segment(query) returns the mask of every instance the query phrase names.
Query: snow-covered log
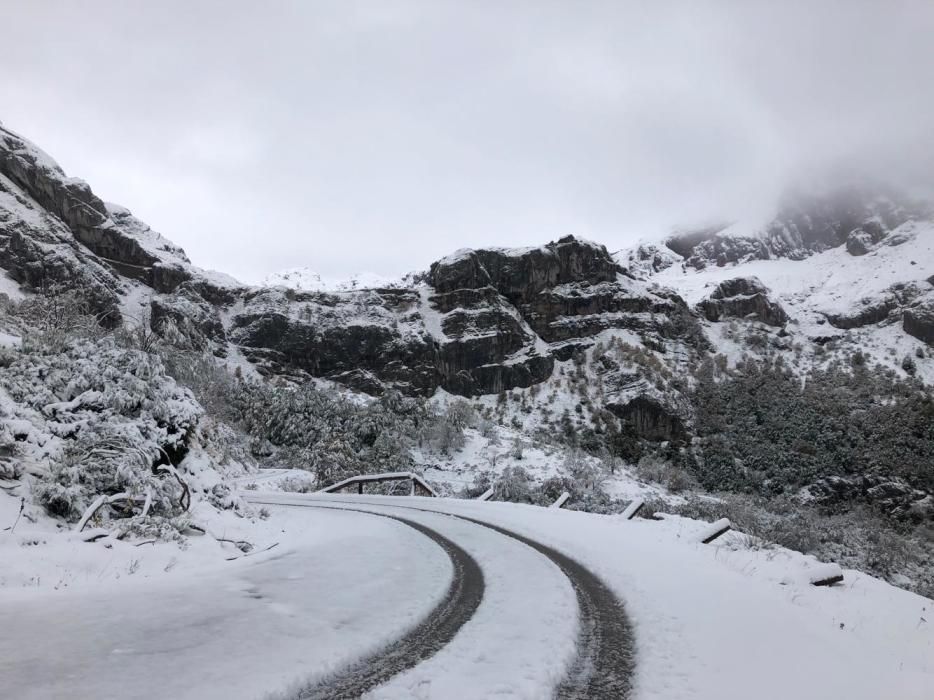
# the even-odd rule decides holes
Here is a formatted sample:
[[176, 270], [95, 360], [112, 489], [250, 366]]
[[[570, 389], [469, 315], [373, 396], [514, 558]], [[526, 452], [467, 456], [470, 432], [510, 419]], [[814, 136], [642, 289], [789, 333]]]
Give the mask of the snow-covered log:
[[843, 581], [844, 577], [841, 567], [835, 563], [821, 565], [809, 572], [809, 580], [812, 585], [817, 586], [830, 586]]
[[569, 492], [565, 491], [559, 497], [550, 507], [553, 508], [562, 508], [567, 501], [569, 500], [570, 496]]
[[708, 526], [702, 533], [700, 537], [700, 541], [705, 544], [709, 544], [730, 530], [732, 526], [730, 520], [726, 518], [722, 518]]
[[632, 520], [645, 504], [644, 499], [638, 498], [631, 502], [623, 512], [621, 517], [625, 520]]
[[493, 496], [494, 492], [494, 488], [488, 488], [484, 493], [479, 496], [476, 500], [481, 501], [487, 501]]

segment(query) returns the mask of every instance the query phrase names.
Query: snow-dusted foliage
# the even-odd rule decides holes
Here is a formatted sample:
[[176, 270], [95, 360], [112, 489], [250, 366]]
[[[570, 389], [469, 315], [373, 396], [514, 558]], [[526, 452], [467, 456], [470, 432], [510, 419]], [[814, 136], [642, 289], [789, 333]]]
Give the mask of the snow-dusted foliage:
[[347, 400], [336, 394], [316, 389], [309, 385], [297, 387], [277, 387], [267, 383], [244, 381], [240, 385], [232, 403], [242, 424], [254, 440], [254, 454], [274, 458], [278, 463], [315, 472], [320, 488], [350, 476], [363, 473], [411, 470], [413, 462], [410, 450], [420, 438], [425, 439], [435, 421], [423, 401], [407, 398], [391, 392], [375, 400], [362, 404]]
[[699, 370], [697, 387], [692, 396], [697, 422], [694, 450], [699, 462], [692, 464], [702, 484], [708, 488], [749, 491], [774, 495], [808, 486], [813, 497], [834, 508], [855, 501], [867, 501], [891, 518], [920, 521], [928, 519], [934, 511], [929, 494], [934, 488], [934, 397], [918, 380], [903, 379], [883, 367], [868, 367], [863, 356], [856, 354], [848, 367], [833, 365], [824, 370], [813, 370], [804, 382], [780, 359], [765, 363], [748, 360], [719, 374], [711, 361]]
[[0, 376], [0, 387], [12, 401], [22, 442], [23, 461], [42, 477], [35, 490], [36, 497], [51, 513], [75, 522], [98, 496], [126, 493], [129, 499], [151, 500], [152, 514], [172, 515], [180, 512], [183, 486], [165, 470], [179, 463], [188, 451], [188, 443], [203, 412], [190, 393], [165, 374], [161, 361], [154, 354], [118, 347], [112, 336], [98, 339], [76, 339], [61, 353], [42, 346], [24, 349]]

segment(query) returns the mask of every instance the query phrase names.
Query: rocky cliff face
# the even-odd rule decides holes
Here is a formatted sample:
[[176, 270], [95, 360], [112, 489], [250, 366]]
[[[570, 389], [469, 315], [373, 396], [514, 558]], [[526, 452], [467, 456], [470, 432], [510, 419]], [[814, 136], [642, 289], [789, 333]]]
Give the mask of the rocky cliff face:
[[243, 296], [241, 307], [230, 315], [230, 339], [266, 373], [297, 371], [343, 383], [372, 394], [391, 388], [415, 395], [431, 395], [437, 388], [468, 397], [532, 386], [550, 378], [556, 361], [568, 359], [573, 353], [589, 346], [602, 331], [615, 328], [643, 333], [664, 340], [702, 342], [696, 323], [683, 301], [673, 295], [651, 290], [624, 276], [604, 247], [569, 237], [542, 247], [517, 250], [495, 249], [460, 251], [432, 265], [426, 283], [413, 287], [325, 293], [275, 289], [253, 290]]
[[302, 292], [281, 287], [249, 288], [192, 266], [182, 251], [120, 207], [102, 202], [84, 182], [70, 178], [41, 150], [11, 132], [0, 130], [0, 241], [3, 269], [28, 291], [59, 283], [81, 288], [98, 310], [116, 321], [123, 315], [138, 316], [131, 299], [148, 298], [147, 314], [154, 329], [162, 329], [168, 321], [185, 332], [194, 344], [223, 357], [234, 347], [264, 374], [325, 378], [374, 395], [391, 388], [412, 395], [430, 396], [438, 389], [469, 397], [540, 384], [552, 375], [555, 364], [591, 346], [602, 332], [615, 329], [640, 334], [658, 344], [674, 343], [695, 349], [705, 344], [694, 315], [678, 296], [628, 277], [603, 246], [570, 237], [540, 247], [462, 251], [434, 263], [422, 282], [413, 280], [390, 288], [356, 288], [333, 292]]
[[[117, 205], [103, 203], [85, 182], [67, 177], [49, 157], [21, 137], [0, 128], [0, 266], [27, 291], [61, 283], [80, 288], [105, 319], [146, 316], [157, 330], [169, 322], [184, 329], [194, 344], [224, 358], [235, 348], [263, 374], [324, 378], [373, 395], [390, 389], [425, 397], [440, 389], [463, 396], [492, 394], [549, 381], [557, 365], [591, 349], [600, 339], [616, 335], [656, 353], [673, 372], [684, 372], [714, 348], [705, 325], [731, 318], [779, 329], [796, 318], [756, 276], [737, 274], [721, 281], [690, 305], [668, 286], [677, 272], [756, 259], [803, 258], [832, 247], [869, 259], [882, 247], [897, 247], [910, 238], [904, 223], [917, 212], [908, 205], [852, 191], [787, 203], [773, 222], [753, 236], [735, 236], [721, 225], [676, 235], [664, 247], [645, 243], [622, 255], [620, 265], [603, 246], [569, 236], [542, 246], [517, 249], [462, 250], [432, 264], [428, 272], [387, 288], [355, 285], [340, 291], [299, 291], [282, 287], [249, 287], [192, 265], [183, 251]], [[604, 402], [616, 414], [633, 420], [642, 434], [665, 439], [681, 433], [691, 418], [678, 392], [660, 391], [643, 374], [626, 371], [606, 374]], [[843, 330], [899, 320], [907, 334], [931, 342], [929, 284], [891, 288], [856, 307], [823, 315], [832, 327]], [[146, 299], [146, 309], [133, 308], [131, 300]]]
[[709, 358], [723, 369], [747, 356], [768, 362], [778, 357], [799, 377], [833, 361], [846, 365], [858, 352], [895, 372], [934, 384], [934, 221], [925, 207], [854, 191], [787, 202], [772, 223], [745, 234], [721, 225], [675, 235], [665, 245], [642, 244], [613, 258], [604, 246], [569, 236], [539, 247], [461, 250], [432, 264], [429, 270], [391, 285], [356, 283], [336, 291], [301, 291], [283, 286], [250, 287], [193, 266], [183, 251], [120, 207], [102, 202], [86, 183], [67, 177], [49, 157], [20, 137], [0, 127], [0, 281], [27, 294], [60, 284], [81, 291], [105, 324], [147, 321], [158, 333], [177, 326], [195, 346], [220, 357], [245, 358], [260, 374], [299, 382], [319, 378], [376, 396], [392, 389], [413, 396], [430, 396], [441, 390], [467, 398], [533, 388], [523, 396], [550, 396], [532, 403], [541, 425], [563, 410], [570, 431], [631, 431], [636, 437], [686, 450], [697, 437], [695, 408], [690, 396], [699, 370]]

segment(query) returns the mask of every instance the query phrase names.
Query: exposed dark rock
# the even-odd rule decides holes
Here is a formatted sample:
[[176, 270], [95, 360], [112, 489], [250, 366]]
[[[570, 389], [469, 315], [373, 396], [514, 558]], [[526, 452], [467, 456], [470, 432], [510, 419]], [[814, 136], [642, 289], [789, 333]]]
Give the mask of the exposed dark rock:
[[682, 418], [675, 409], [659, 397], [648, 394], [639, 394], [625, 402], [609, 401], [606, 407], [633, 428], [636, 434], [641, 438], [652, 441], [683, 439], [686, 434], [684, 422]]
[[646, 278], [681, 262], [680, 256], [672, 252], [673, 249], [664, 248], [651, 244], [642, 244], [627, 252], [627, 257], [624, 263], [626, 270], [635, 278]]
[[165, 324], [170, 321], [198, 348], [212, 348], [216, 354], [226, 355], [226, 332], [216, 308], [190, 289], [180, 289], [175, 295], [152, 298], [150, 305], [150, 324], [152, 329], [159, 333], [166, 333]]
[[124, 208], [106, 204], [96, 196], [85, 181], [67, 177], [51, 159], [19, 136], [0, 127], [0, 174], [6, 177], [42, 208], [48, 215], [52, 215], [65, 225], [76, 241], [96, 256], [105, 261], [121, 275], [147, 282], [148, 269], [165, 258], [187, 263], [188, 259], [182, 250], [154, 232]]
[[831, 476], [823, 478], [807, 487], [807, 494], [819, 505], [833, 510], [840, 508], [849, 509], [854, 502], [863, 501], [885, 514], [896, 519], [918, 522], [934, 518], [934, 497], [922, 490], [914, 488], [901, 478], [875, 474], [848, 476]]
[[849, 234], [846, 241], [846, 248], [849, 253], [854, 256], [859, 256], [867, 254], [871, 249], [874, 242], [869, 234], [863, 230], [857, 229]]
[[930, 301], [925, 301], [905, 310], [902, 317], [903, 321], [903, 328], [905, 332], [929, 344], [934, 345], [934, 302]]
[[179, 264], [158, 262], [153, 264], [150, 268], [143, 268], [145, 271], [143, 280], [157, 291], [164, 293], [170, 293], [174, 291], [183, 283], [191, 279], [191, 273], [189, 269]]
[[892, 312], [899, 307], [898, 301], [892, 294], [879, 299], [871, 299], [858, 308], [848, 313], [836, 314], [830, 314], [826, 317], [832, 326], [842, 329], [851, 329], [879, 323], [887, 320]]
[[119, 322], [118, 308], [120, 285], [112, 273], [78, 243], [60, 220], [45, 213], [40, 206], [18, 187], [7, 179], [0, 177], [0, 228], [0, 265], [15, 280], [26, 287], [35, 290], [50, 289], [61, 285], [79, 290], [105, 325], [114, 325]]
[[719, 222], [712, 225], [674, 232], [665, 242], [666, 246], [684, 259], [690, 257], [694, 252], [695, 247], [713, 238], [730, 226], [731, 222]]
[[768, 290], [756, 277], [738, 277], [721, 282], [707, 299], [701, 300], [699, 307], [708, 320], [715, 322], [724, 317], [746, 318], [750, 317], [772, 326], [783, 326], [788, 320], [788, 316], [779, 303], [770, 299]]
[[431, 393], [441, 382], [435, 359], [436, 349], [419, 316], [419, 295], [415, 290], [369, 291], [335, 295], [320, 293], [295, 293], [280, 289], [259, 289], [245, 295], [244, 311], [233, 317], [229, 336], [251, 360], [291, 371], [300, 370], [313, 376], [357, 381], [353, 370], [368, 370], [380, 381], [409, 394], [422, 395]]
[[441, 315], [440, 323], [443, 336], [440, 340], [437, 355], [441, 385], [450, 392], [465, 395], [495, 393], [515, 387], [526, 387], [544, 380], [551, 374], [553, 363], [550, 353], [542, 354], [536, 348], [536, 336], [510, 303], [490, 287], [479, 289], [462, 289], [430, 297], [429, 302]]

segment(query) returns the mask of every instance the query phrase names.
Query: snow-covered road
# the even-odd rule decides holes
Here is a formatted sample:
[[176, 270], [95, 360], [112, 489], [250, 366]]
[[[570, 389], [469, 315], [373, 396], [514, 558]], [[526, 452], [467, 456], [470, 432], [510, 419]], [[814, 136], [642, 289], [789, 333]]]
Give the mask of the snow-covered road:
[[[934, 633], [931, 626], [932, 600], [893, 587], [857, 571], [847, 571], [844, 584], [829, 589], [810, 586], [810, 572], [821, 565], [814, 558], [785, 550], [749, 548], [740, 535], [730, 534], [711, 546], [698, 542], [706, 524], [673, 516], [661, 521], [634, 520], [513, 504], [405, 497], [285, 495], [271, 497], [297, 501], [347, 500], [369, 508], [375, 505], [427, 509], [482, 520], [528, 537], [568, 555], [598, 575], [625, 604], [635, 630], [636, 659], [633, 700], [738, 700], [750, 697], [766, 700], [845, 698], [849, 700], [928, 700], [934, 696]], [[483, 698], [495, 695], [480, 689], [467, 674], [459, 693], [441, 692], [440, 685], [393, 697], [442, 698]], [[548, 697], [555, 686], [540, 685], [537, 694], [519, 695], [511, 685], [505, 697]], [[520, 645], [540, 627], [536, 620], [516, 637]], [[488, 640], [509, 632], [510, 626], [491, 627]], [[543, 601], [536, 614], [545, 618], [552, 612]], [[538, 598], [538, 588], [526, 591], [527, 598]]]
[[446, 594], [453, 572], [446, 554], [432, 541], [404, 524], [388, 519], [338, 511], [308, 510], [300, 513], [283, 509], [274, 518], [288, 544], [197, 577], [178, 575], [158, 580], [125, 580], [96, 589], [56, 591], [5, 590], [0, 601], [0, 698], [43, 700], [85, 698], [260, 698], [272, 691], [309, 682], [387, 644], [412, 627]]
[[416, 498], [405, 504], [389, 502], [372, 503], [364, 499], [263, 494], [249, 497], [256, 503], [304, 508], [334, 507], [360, 509], [365, 512], [401, 513], [457, 540], [474, 555], [493, 579], [477, 614], [451, 643], [435, 656], [367, 696], [385, 698], [511, 697], [516, 698], [625, 698], [631, 682], [631, 639], [629, 626], [618, 600], [602, 583], [574, 561], [530, 539], [478, 520], [445, 514], [415, 506]]
[[[932, 601], [849, 570], [844, 583], [829, 589], [810, 586], [808, 580], [818, 561], [783, 549], [750, 549], [739, 536], [727, 535], [712, 546], [697, 542], [704, 523], [672, 517], [650, 522], [510, 504], [410, 497], [305, 495], [250, 491], [247, 498], [272, 504], [265, 526], [281, 543], [276, 549], [218, 567], [140, 579], [140, 575], [62, 590], [0, 589], [0, 698], [293, 698], [320, 691], [352, 665], [381, 672], [365, 697], [373, 699], [621, 697], [592, 685], [573, 687], [581, 666], [596, 677], [631, 681], [633, 700], [826, 698], [924, 700], [934, 697], [934, 636], [930, 625]], [[386, 651], [425, 620], [449, 594], [455, 570], [443, 546], [412, 525], [434, 532], [460, 547], [482, 570], [482, 598], [471, 614], [460, 616], [445, 644], [425, 647], [393, 668], [380, 666]], [[586, 608], [601, 586], [624, 603], [634, 631], [636, 665], [630, 678], [629, 643], [611, 635], [590, 644], [607, 626]], [[590, 576], [596, 582], [582, 600], [579, 582]]]

